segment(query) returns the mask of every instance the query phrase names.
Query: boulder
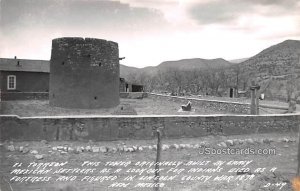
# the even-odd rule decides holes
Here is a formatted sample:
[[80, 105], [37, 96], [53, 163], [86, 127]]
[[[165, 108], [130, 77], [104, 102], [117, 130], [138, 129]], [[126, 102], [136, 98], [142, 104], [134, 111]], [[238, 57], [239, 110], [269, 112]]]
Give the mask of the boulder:
[[40, 160], [44, 158], [44, 156], [39, 154], [35, 155], [35, 158], [38, 160]]
[[100, 148], [100, 152], [104, 153], [108, 152], [108, 148], [104, 146], [101, 146]]

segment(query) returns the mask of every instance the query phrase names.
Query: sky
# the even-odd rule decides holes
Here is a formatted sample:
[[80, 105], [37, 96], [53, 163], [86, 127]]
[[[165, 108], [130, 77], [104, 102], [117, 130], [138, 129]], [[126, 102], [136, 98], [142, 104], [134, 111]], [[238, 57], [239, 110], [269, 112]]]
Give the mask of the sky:
[[194, 58], [202, 58], [206, 59], [223, 58], [227, 60], [246, 58], [253, 56], [268, 47], [288, 39], [300, 40], [300, 0], [117, 0], [0, 0], [0, 57], [9, 58], [16, 56], [23, 59], [36, 59], [49, 60], [51, 55], [51, 39], [68, 36], [73, 37], [87, 37], [104, 39], [114, 41], [119, 44], [119, 55], [126, 58], [119, 63], [140, 68], [148, 66], [155, 66], [164, 61]]

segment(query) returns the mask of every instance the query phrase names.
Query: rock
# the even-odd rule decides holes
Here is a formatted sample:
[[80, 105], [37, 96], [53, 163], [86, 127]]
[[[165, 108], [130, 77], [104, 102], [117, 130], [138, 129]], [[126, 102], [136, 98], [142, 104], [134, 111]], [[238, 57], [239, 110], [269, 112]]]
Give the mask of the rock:
[[222, 147], [227, 148], [227, 144], [224, 142], [222, 142], [218, 144], [221, 148]]
[[36, 150], [31, 150], [30, 153], [33, 154], [38, 154], [38, 151]]
[[285, 148], [289, 148], [289, 145], [285, 144], [287, 145], [282, 146]]
[[246, 139], [246, 143], [250, 144], [254, 144], [256, 143], [252, 140], [254, 139], [248, 138], [250, 139]]
[[29, 152], [29, 150], [26, 146], [25, 149], [24, 147], [22, 153], [25, 154]]
[[37, 154], [36, 156], [35, 154], [35, 158], [39, 160], [43, 159], [44, 158], [43, 155], [41, 155]]
[[82, 149], [80, 147], [76, 147], [76, 150], [75, 148], [74, 153], [78, 154], [81, 153], [82, 153]]
[[41, 140], [41, 143], [46, 144], [48, 144], [48, 141], [44, 140]]
[[15, 151], [15, 147], [13, 145], [9, 145], [8, 147], [7, 145], [7, 150], [11, 151], [11, 152]]
[[175, 149], [180, 149], [180, 146], [178, 144], [174, 144]]
[[57, 150], [63, 150], [65, 148], [62, 146], [57, 146]]
[[200, 141], [200, 146], [203, 147], [207, 146], [207, 142], [203, 141], [201, 143]]
[[232, 140], [226, 140], [225, 142], [227, 146], [234, 146], [234, 141]]
[[132, 146], [132, 147], [136, 152], [138, 149], [138, 147], [136, 146]]
[[52, 151], [53, 150], [57, 151], [57, 147], [52, 147]]
[[139, 152], [140, 151], [143, 151], [143, 147], [138, 147]]
[[0, 147], [3, 146], [5, 145], [2, 143], [0, 143]]
[[199, 149], [201, 146], [198, 144], [194, 144], [196, 145], [193, 145], [194, 150], [195, 149]]
[[263, 143], [270, 144], [271, 142], [272, 141], [267, 138], [265, 138], [264, 140], [263, 138]]
[[118, 150], [121, 152], [123, 152], [124, 151], [124, 147], [118, 146]]
[[65, 151], [61, 151], [60, 154], [67, 154], [67, 152]]
[[100, 150], [100, 148], [98, 147], [91, 147], [92, 152], [95, 153], [99, 152]]
[[10, 141], [9, 144], [12, 145], [15, 143], [12, 141]]
[[128, 148], [129, 153], [130, 152], [134, 152], [135, 150], [134, 149], [130, 147], [131, 148]]
[[26, 142], [25, 147], [29, 147], [29, 144], [27, 143]]
[[101, 146], [100, 148], [100, 152], [105, 153], [108, 151], [108, 148], [104, 146]]
[[20, 146], [19, 149], [20, 152], [22, 152], [24, 148], [24, 146]]
[[75, 150], [71, 147], [68, 147], [68, 152], [73, 152]]
[[163, 144], [162, 147], [163, 152], [164, 151], [169, 149], [170, 148], [169, 145]]
[[237, 139], [233, 139], [233, 144], [235, 145], [240, 144], [240, 141]]
[[90, 146], [86, 146], [85, 149], [87, 151], [91, 151], [92, 149], [92, 147]]
[[115, 153], [119, 150], [118, 149], [114, 147], [110, 150], [114, 153]]
[[179, 146], [182, 150], [183, 149], [187, 146], [184, 144], [179, 144]]
[[291, 141], [289, 139], [285, 137], [285, 138], [282, 139], [282, 142], [286, 142], [287, 143]]
[[261, 141], [258, 139], [254, 139], [254, 142], [258, 144], [261, 144]]

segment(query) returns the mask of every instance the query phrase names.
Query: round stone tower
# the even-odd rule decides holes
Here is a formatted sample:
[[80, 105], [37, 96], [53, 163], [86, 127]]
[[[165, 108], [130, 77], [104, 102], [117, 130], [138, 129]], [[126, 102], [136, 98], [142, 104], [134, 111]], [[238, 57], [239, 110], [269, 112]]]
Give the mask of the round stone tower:
[[49, 100], [50, 106], [54, 106], [68, 108], [79, 108], [84, 109], [105, 108], [114, 107], [119, 104], [119, 57], [118, 44], [114, 42], [100, 39], [88, 38], [80, 38], [66, 37], [52, 40], [52, 48], [50, 64], [50, 79]]

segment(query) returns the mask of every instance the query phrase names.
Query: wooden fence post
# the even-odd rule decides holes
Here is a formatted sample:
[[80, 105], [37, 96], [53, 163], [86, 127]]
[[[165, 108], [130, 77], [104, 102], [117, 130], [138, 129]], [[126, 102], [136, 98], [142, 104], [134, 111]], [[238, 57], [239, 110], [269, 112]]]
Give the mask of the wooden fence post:
[[159, 163], [161, 159], [161, 147], [162, 149], [161, 142], [161, 137], [162, 131], [161, 133], [162, 127], [158, 127], [156, 131], [157, 135], [157, 149], [156, 158], [155, 169], [154, 184], [155, 182], [156, 186], [154, 186], [154, 191], [159, 191], [159, 179], [160, 175], [159, 170]]

